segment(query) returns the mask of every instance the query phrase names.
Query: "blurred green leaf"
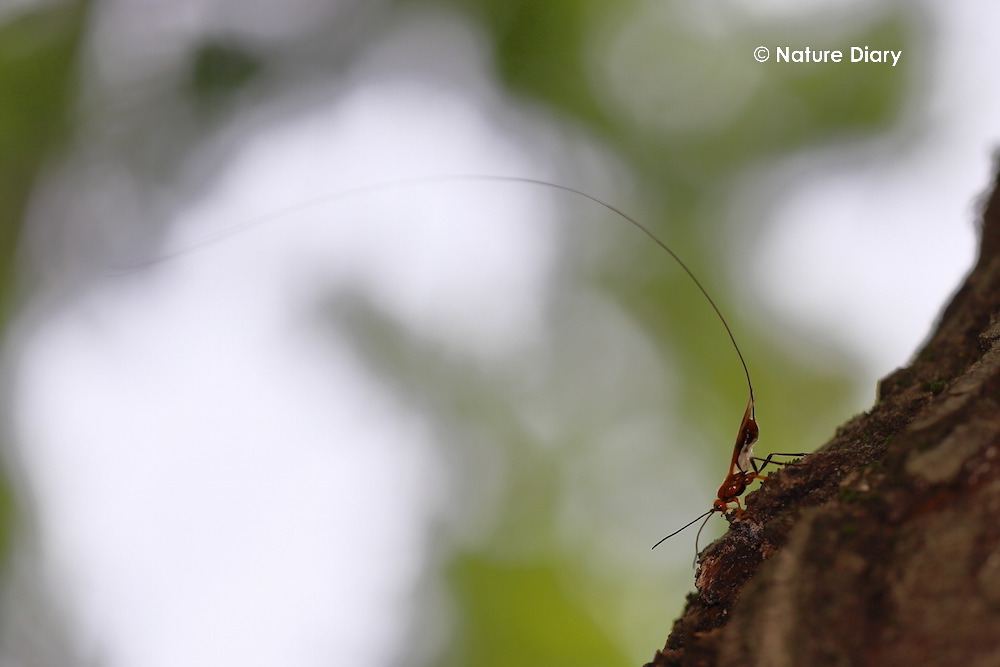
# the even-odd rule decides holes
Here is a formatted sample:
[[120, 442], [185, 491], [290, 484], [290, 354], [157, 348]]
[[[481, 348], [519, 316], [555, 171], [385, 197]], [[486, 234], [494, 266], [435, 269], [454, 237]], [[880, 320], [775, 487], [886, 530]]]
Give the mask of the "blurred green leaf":
[[[15, 289], [15, 257], [28, 201], [44, 163], [69, 137], [72, 127], [69, 121], [75, 88], [76, 60], [83, 34], [89, 2], [74, 2], [55, 5], [15, 16], [0, 26], [0, 167], [0, 275], [0, 322], [7, 322]], [[5, 480], [0, 486], [0, 554], [6, 555], [16, 515], [15, 500]]]
[[88, 2], [75, 2], [61, 4], [18, 15], [0, 26], [0, 168], [0, 180], [4, 185], [0, 195], [0, 304], [0, 317], [6, 317], [14, 277], [12, 263], [27, 202], [39, 171], [46, 158], [66, 140], [71, 130], [68, 120], [74, 92], [77, 54], [84, 28]]
[[255, 79], [262, 69], [263, 61], [247, 47], [234, 40], [218, 39], [201, 44], [194, 52], [189, 81], [190, 88], [198, 104], [207, 109], [216, 111], [240, 91], [244, 89]]
[[606, 667], [629, 664], [613, 639], [581, 606], [579, 597], [566, 589], [562, 573], [565, 569], [564, 563], [539, 560], [526, 563], [505, 563], [490, 558], [488, 554], [469, 554], [451, 564], [449, 577], [462, 613], [455, 642], [441, 665], [486, 667], [516, 665], [520, 667]]

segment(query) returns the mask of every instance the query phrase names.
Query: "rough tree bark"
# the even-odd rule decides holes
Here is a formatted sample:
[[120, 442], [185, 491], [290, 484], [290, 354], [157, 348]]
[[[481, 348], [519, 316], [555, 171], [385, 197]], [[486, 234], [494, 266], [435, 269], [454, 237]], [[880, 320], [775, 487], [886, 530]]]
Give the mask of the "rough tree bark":
[[784, 469], [746, 499], [750, 517], [732, 521], [729, 532], [703, 552], [695, 587], [663, 650], [647, 666], [764, 665], [768, 666], [877, 665], [1000, 665], [1000, 183], [996, 184], [983, 213], [979, 261], [942, 314], [936, 330], [910, 364], [882, 379], [875, 407], [841, 426], [833, 440], [795, 466]]

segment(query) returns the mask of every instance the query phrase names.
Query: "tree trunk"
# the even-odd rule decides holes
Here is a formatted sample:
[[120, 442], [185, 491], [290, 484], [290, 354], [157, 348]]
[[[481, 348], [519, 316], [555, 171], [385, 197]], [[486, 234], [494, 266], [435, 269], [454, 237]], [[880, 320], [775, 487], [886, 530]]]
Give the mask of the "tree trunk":
[[910, 365], [881, 380], [876, 406], [842, 426], [832, 441], [794, 466], [778, 472], [747, 499], [748, 516], [732, 522], [728, 533], [704, 551], [696, 578], [697, 593], [691, 595], [666, 644], [646, 667], [674, 665], [764, 665], [776, 667], [836, 665], [1000, 665], [1000, 188], [996, 186], [984, 209], [979, 262], [944, 311], [935, 332]]

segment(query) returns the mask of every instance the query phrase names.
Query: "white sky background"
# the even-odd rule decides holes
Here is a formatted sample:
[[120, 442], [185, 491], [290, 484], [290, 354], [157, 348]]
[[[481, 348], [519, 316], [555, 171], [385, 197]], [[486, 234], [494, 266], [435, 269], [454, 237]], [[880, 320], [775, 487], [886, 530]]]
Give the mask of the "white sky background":
[[[437, 199], [406, 194], [402, 213], [391, 208], [396, 197], [369, 197], [322, 206], [319, 223], [297, 215], [126, 279], [102, 279], [58, 308], [22, 321], [7, 356], [16, 371], [13, 392], [18, 440], [37, 506], [42, 551], [84, 639], [111, 666], [226, 665], [386, 665], [403, 637], [409, 600], [425, 549], [425, 522], [440, 509], [440, 471], [433, 458], [428, 425], [380, 390], [328, 330], [301, 325], [319, 295], [308, 287], [347, 278], [398, 315], [463, 352], [515, 348], [536, 335], [551, 251], [544, 218], [549, 205], [542, 192], [504, 188], [502, 209], [449, 199], [458, 220], [491, 215], [474, 237], [463, 237]], [[988, 29], [1000, 22], [1000, 10], [970, 0], [939, 5], [930, 108], [914, 115], [919, 143], [869, 162], [866, 147], [798, 157], [748, 181], [748, 188], [777, 188], [774, 233], [762, 237], [751, 283], [766, 291], [777, 321], [801, 321], [841, 339], [867, 359], [871, 382], [906, 361], [973, 257], [973, 200], [988, 184], [991, 151], [1000, 136], [1000, 97], [986, 85], [1000, 56]], [[502, 173], [544, 177], [530, 148], [503, 139], [491, 119], [496, 100], [474, 100], [409, 84], [364, 86], [331, 107], [319, 107], [248, 143], [207, 198], [179, 222], [170, 247], [184, 248], [217, 229], [345, 187], [420, 173]], [[461, 305], [486, 299], [494, 305], [493, 320], [473, 317]], [[330, 225], [331, 211], [341, 220], [362, 216], [363, 224]], [[469, 44], [470, 68], [480, 58]], [[483, 244], [483, 228], [497, 234]]]
[[934, 5], [932, 54], [906, 54], [930, 62], [926, 107], [917, 110], [906, 131], [919, 141], [886, 139], [890, 146], [846, 147], [791, 159], [763, 178], [779, 182], [779, 209], [769, 237], [761, 240], [762, 249], [752, 282], [777, 301], [778, 318], [835, 333], [866, 359], [874, 380], [908, 361], [974, 259], [980, 195], [990, 186], [994, 152], [1000, 144], [1000, 94], [983, 82], [991, 81], [991, 63], [998, 50], [989, 30], [998, 10], [976, 1]]

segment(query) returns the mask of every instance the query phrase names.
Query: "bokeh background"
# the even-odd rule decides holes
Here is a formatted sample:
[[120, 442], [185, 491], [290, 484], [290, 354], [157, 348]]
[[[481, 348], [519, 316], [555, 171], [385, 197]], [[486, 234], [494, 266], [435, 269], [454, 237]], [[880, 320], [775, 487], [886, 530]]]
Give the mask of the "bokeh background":
[[[1000, 10], [985, 2], [466, 0], [121, 0], [94, 2], [8, 1], [0, 7], [0, 140], [4, 362], [3, 591], [0, 660], [4, 665], [170, 666], [175, 665], [636, 665], [661, 646], [692, 582], [693, 531], [650, 551], [650, 544], [709, 507], [724, 474], [747, 394], [741, 366], [717, 318], [677, 264], [626, 222], [582, 198], [535, 186], [426, 176], [492, 174], [539, 178], [578, 188], [632, 213], [655, 230], [697, 273], [729, 320], [755, 380], [762, 452], [814, 450], [842, 420], [872, 404], [877, 379], [906, 362], [973, 258], [977, 196], [987, 187], [1000, 120], [995, 70]], [[774, 63], [774, 46], [903, 50], [899, 65]], [[703, 546], [726, 525], [716, 518], [701, 539]], [[754, 61], [757, 45], [771, 47], [772, 61]]]

